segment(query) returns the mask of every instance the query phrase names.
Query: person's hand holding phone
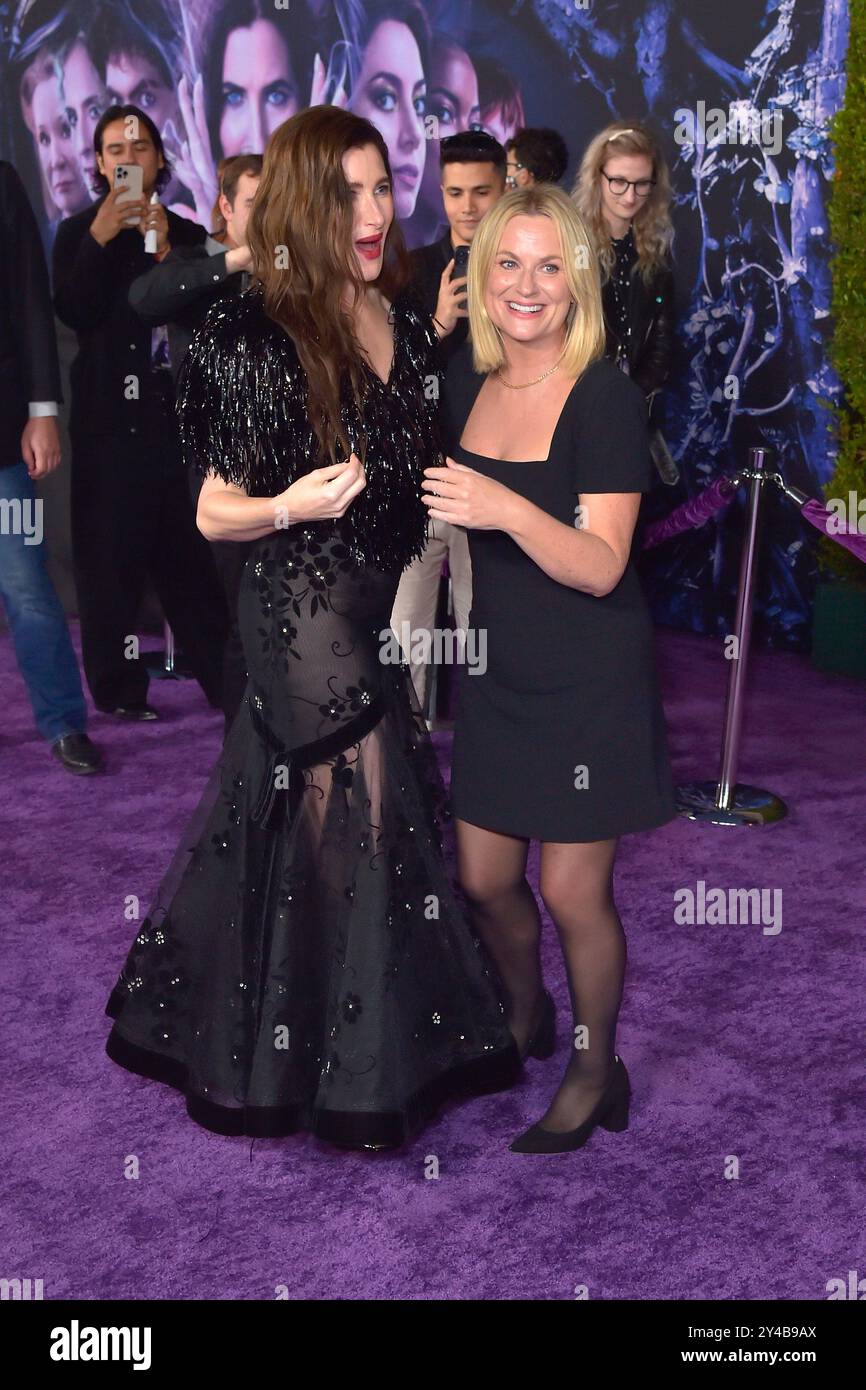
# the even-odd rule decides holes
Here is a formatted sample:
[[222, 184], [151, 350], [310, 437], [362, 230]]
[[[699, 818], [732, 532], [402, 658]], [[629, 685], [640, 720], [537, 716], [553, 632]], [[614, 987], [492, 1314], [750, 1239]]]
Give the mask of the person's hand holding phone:
[[443, 271], [440, 281], [439, 293], [434, 318], [440, 329], [440, 338], [452, 333], [459, 319], [467, 317], [466, 297], [467, 277], [466, 273], [451, 279], [456, 260], [452, 258]]
[[148, 204], [144, 197], [130, 200], [124, 190], [115, 188], [105, 198], [91, 224], [90, 233], [99, 244], [103, 246], [128, 226], [128, 219], [133, 218], [143, 221], [147, 214]]

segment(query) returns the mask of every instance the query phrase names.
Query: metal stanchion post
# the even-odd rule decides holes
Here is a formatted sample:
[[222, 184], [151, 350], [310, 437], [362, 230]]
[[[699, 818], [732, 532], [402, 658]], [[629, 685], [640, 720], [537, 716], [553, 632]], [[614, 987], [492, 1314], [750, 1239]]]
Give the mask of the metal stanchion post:
[[724, 825], [757, 825], [775, 822], [787, 814], [786, 804], [772, 792], [736, 783], [740, 746], [753, 607], [756, 553], [763, 485], [773, 476], [765, 472], [766, 449], [751, 448], [748, 475], [750, 482], [746, 528], [740, 566], [735, 627], [736, 649], [731, 660], [719, 781], [686, 784], [677, 788], [677, 807], [680, 814], [689, 818]]
[[173, 632], [167, 620], [164, 620], [164, 669], [166, 673], [174, 674], [175, 662], [175, 642]]
[[158, 680], [180, 680], [192, 678], [192, 673], [185, 664], [183, 653], [178, 654], [175, 636], [168, 622], [164, 617], [163, 624], [163, 633], [164, 647], [162, 651], [156, 648], [143, 652], [142, 657], [151, 678]]

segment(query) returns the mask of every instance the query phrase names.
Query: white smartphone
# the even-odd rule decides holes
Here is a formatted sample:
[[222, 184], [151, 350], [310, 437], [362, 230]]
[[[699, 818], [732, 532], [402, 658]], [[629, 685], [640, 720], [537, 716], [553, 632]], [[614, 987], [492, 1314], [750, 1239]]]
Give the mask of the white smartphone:
[[[117, 164], [114, 171], [114, 189], [122, 189], [124, 196], [118, 197], [119, 202], [136, 200], [143, 198], [143, 168], [139, 165], [133, 165]], [[133, 227], [139, 226], [140, 218], [126, 219], [125, 225]]]

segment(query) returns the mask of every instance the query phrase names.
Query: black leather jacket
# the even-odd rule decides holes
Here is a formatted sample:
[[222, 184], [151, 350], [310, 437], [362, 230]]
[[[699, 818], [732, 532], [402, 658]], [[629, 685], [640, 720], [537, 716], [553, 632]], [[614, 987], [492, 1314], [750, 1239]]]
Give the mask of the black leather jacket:
[[[629, 373], [649, 398], [665, 384], [671, 364], [675, 315], [673, 272], [667, 268], [655, 275], [648, 287], [637, 270], [631, 276], [629, 292], [629, 316], [632, 330], [628, 350]], [[615, 361], [619, 354], [620, 341], [613, 326], [615, 319], [612, 284], [608, 280], [602, 291], [607, 345], [605, 354]]]

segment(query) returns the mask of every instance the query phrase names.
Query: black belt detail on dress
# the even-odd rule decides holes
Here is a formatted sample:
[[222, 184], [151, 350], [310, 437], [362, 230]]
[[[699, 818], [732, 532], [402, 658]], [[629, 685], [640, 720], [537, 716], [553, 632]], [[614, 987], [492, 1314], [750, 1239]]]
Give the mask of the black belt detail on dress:
[[[251, 812], [252, 818], [264, 828], [273, 828], [274, 813], [279, 800], [285, 803], [284, 808], [290, 821], [293, 816], [304, 788], [303, 768], [315, 765], [338, 754], [357, 742], [374, 728], [385, 714], [386, 706], [383, 694], [373, 696], [369, 705], [354, 720], [342, 724], [318, 740], [290, 749], [286, 748], [274, 735], [251, 700], [246, 701], [254, 729], [270, 753], [259, 793]], [[277, 771], [281, 767], [287, 767], [289, 775], [287, 788], [276, 788]]]

